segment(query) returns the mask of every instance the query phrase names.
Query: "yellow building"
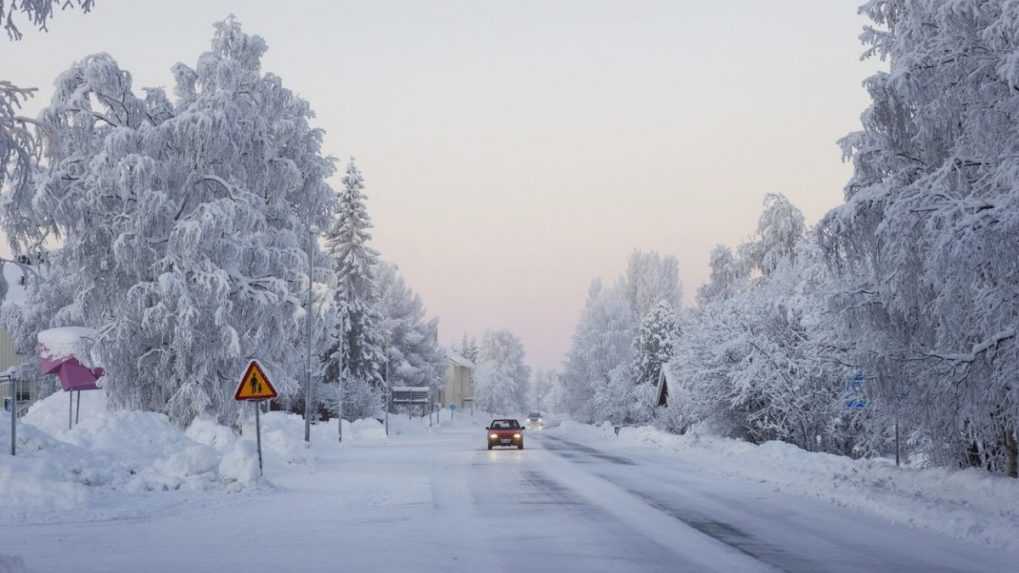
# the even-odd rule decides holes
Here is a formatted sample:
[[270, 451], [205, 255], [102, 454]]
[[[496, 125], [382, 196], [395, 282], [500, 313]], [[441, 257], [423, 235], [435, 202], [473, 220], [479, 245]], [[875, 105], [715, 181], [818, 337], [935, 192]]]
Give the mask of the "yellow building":
[[440, 393], [439, 400], [442, 407], [470, 408], [473, 404], [474, 384], [473, 372], [475, 367], [472, 362], [453, 352], [447, 351], [447, 366], [444, 385]]
[[[0, 263], [0, 304], [20, 304], [24, 299], [24, 274], [17, 265], [7, 263]], [[0, 373], [4, 373], [9, 369], [17, 366], [25, 360], [24, 356], [19, 356], [15, 350], [14, 341], [8, 332], [0, 326]], [[39, 391], [38, 384], [27, 381], [20, 381], [16, 387], [19, 414], [24, 412], [30, 404], [39, 398]], [[0, 382], [0, 401], [5, 411], [10, 410], [11, 388], [11, 382]]]

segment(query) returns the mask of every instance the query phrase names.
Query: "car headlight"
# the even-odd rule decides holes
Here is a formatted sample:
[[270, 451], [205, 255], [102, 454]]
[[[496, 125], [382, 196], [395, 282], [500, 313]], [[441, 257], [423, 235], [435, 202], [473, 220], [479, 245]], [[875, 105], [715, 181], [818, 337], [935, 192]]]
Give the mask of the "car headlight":
[[498, 435], [493, 433], [494, 434], [490, 434], [489, 437], [491, 439], [497, 439], [498, 437]]
[[521, 434], [517, 433], [516, 433], [513, 435], [514, 439], [519, 439], [521, 438]]
[[540, 417], [537, 421], [539, 423], [543, 423], [543, 421]]

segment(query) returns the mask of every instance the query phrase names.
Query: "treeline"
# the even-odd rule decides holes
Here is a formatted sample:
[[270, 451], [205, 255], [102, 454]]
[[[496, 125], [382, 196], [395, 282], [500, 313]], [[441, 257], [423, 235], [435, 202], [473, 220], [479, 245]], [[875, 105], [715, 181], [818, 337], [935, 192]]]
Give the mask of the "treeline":
[[735, 248], [717, 247], [711, 254], [711, 279], [698, 293], [698, 306], [682, 313], [671, 334], [671, 356], [667, 366], [674, 385], [667, 410], [644, 413], [649, 384], [635, 375], [633, 350], [626, 350], [637, 323], [623, 285], [594, 285], [563, 370], [564, 406], [581, 419], [621, 422], [653, 419], [679, 433], [699, 424], [753, 441], [783, 439], [807, 448], [853, 455], [894, 455], [897, 446], [917, 461], [949, 466], [975, 466], [1017, 477], [1019, 469], [1017, 446], [1019, 346], [1019, 161], [1016, 111], [1019, 107], [1019, 68], [1017, 64], [1019, 13], [1010, 2], [870, 0], [860, 10], [874, 22], [862, 35], [869, 56], [888, 62], [888, 71], [876, 73], [864, 82], [873, 102], [862, 116], [862, 129], [841, 141], [855, 172], [845, 191], [845, 203], [830, 211], [815, 228], [805, 229], [801, 214], [780, 196], [769, 196], [754, 239]]
[[[361, 174], [351, 159], [338, 194], [329, 184], [337, 164], [322, 151], [322, 131], [312, 126], [312, 107], [283, 85], [281, 77], [260, 70], [266, 44], [260, 37], [244, 33], [235, 18], [216, 24], [211, 47], [193, 66], [174, 65], [172, 97], [160, 89], [134, 89], [132, 75], [107, 54], [88, 55], [58, 77], [51, 102], [36, 120], [11, 119], [10, 106], [20, 94], [1, 96], [0, 164], [5, 175], [0, 220], [14, 253], [33, 262], [24, 305], [4, 305], [3, 318], [22, 356], [34, 356], [38, 331], [56, 326], [89, 326], [99, 331], [91, 353], [105, 370], [104, 385], [111, 403], [117, 407], [162, 411], [183, 424], [200, 415], [212, 415], [227, 423], [236, 422], [232, 390], [248, 359], [260, 360], [290, 405], [300, 410], [310, 362], [316, 408], [336, 412], [336, 382], [344, 381], [344, 416], [353, 418], [377, 414], [387, 371], [391, 385], [439, 385], [446, 360], [437, 340], [437, 325], [394, 267], [385, 264], [373, 248]], [[24, 379], [39, 376], [31, 360], [18, 372]]]

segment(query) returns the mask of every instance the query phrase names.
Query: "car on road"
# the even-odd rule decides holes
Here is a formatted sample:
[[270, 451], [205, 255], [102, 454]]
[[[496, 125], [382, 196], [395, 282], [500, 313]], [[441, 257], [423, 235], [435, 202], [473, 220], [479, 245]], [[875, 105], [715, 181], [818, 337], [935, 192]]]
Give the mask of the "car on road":
[[531, 428], [544, 429], [544, 421], [541, 412], [532, 412], [528, 415], [527, 422], [527, 427]]
[[486, 429], [486, 439], [489, 451], [497, 446], [515, 446], [520, 450], [524, 449], [523, 433], [524, 427], [515, 419], [494, 419]]

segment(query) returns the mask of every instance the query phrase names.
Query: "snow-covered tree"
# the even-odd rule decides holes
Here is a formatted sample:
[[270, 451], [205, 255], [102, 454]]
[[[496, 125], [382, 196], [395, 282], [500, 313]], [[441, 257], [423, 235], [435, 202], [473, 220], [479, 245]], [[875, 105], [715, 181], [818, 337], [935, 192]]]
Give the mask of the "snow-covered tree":
[[379, 292], [380, 310], [383, 318], [382, 327], [385, 334], [387, 360], [391, 386], [429, 386], [437, 390], [446, 366], [445, 354], [438, 342], [438, 319], [426, 319], [426, 312], [420, 297], [408, 287], [396, 266], [382, 262], [377, 269], [377, 283]]
[[848, 371], [828, 306], [835, 284], [816, 242], [799, 226], [803, 216], [781, 196], [768, 196], [755, 238], [736, 249], [737, 255], [716, 249], [712, 288], [701, 290], [700, 306], [682, 320], [682, 336], [674, 339], [674, 359], [666, 366], [672, 373], [668, 410], [658, 417], [672, 430], [683, 431], [692, 424], [704, 424], [717, 432], [754, 441], [781, 439], [809, 448], [860, 455], [861, 437], [860, 415], [847, 411], [840, 397]]
[[675, 257], [663, 256], [656, 252], [634, 251], [629, 258], [625, 274], [607, 288], [598, 278], [591, 284], [585, 306], [575, 331], [562, 373], [562, 406], [575, 418], [585, 421], [635, 422], [646, 418], [651, 411], [641, 396], [642, 392], [638, 380], [643, 380], [647, 373], [636, 367], [634, 350], [648, 342], [636, 340], [642, 318], [662, 303], [673, 309], [680, 309], [682, 292], [678, 274], [678, 262]]
[[752, 265], [765, 275], [770, 274], [783, 261], [795, 256], [797, 246], [805, 234], [804, 218], [801, 211], [789, 202], [787, 198], [780, 194], [767, 194], [764, 200], [764, 209], [758, 221], [757, 240], [751, 243]]
[[378, 408], [377, 401], [370, 397], [380, 393], [383, 383], [383, 372], [385, 361], [385, 335], [376, 277], [379, 261], [377, 252], [370, 246], [372, 224], [366, 208], [363, 177], [352, 159], [348, 164], [339, 198], [334, 222], [326, 234], [327, 249], [334, 265], [335, 283], [334, 306], [336, 310], [336, 324], [333, 331], [331, 344], [325, 358], [325, 376], [327, 383], [343, 379], [345, 401], [343, 405], [344, 416], [353, 419], [374, 415]]
[[678, 272], [678, 260], [671, 256], [663, 256], [656, 252], [633, 251], [628, 261], [625, 278], [625, 292], [634, 318], [639, 320], [661, 301], [665, 301], [675, 309], [681, 308], [682, 288]]
[[868, 55], [888, 62], [889, 70], [874, 74], [864, 83], [873, 101], [862, 117], [862, 130], [843, 139], [843, 147], [855, 170], [845, 190], [845, 203], [825, 217], [821, 236], [830, 262], [844, 274], [846, 328], [852, 328], [860, 344], [857, 357], [876, 387], [892, 384], [881, 372], [894, 372], [903, 402], [901, 413], [912, 421], [930, 445], [932, 459], [946, 463], [973, 464], [1019, 476], [1019, 386], [1015, 380], [1019, 359], [1016, 319], [1019, 313], [1019, 157], [1015, 154], [1019, 133], [1014, 128], [1019, 101], [1019, 10], [1014, 2], [975, 0], [869, 0], [860, 10], [874, 22], [862, 36]]
[[477, 364], [480, 351], [476, 338], [465, 333], [463, 336], [461, 341], [457, 347], [454, 347], [454, 351], [463, 357]]
[[27, 99], [35, 93], [34, 89], [20, 88], [6, 81], [0, 80], [0, 190], [7, 184], [20, 188], [26, 187], [34, 165], [37, 161], [40, 150], [29, 120], [19, 115], [18, 111]]
[[17, 21], [20, 16], [28, 20], [29, 25], [43, 31], [47, 31], [48, 22], [53, 18], [56, 9], [76, 8], [88, 14], [95, 5], [95, 0], [9, 0], [0, 3], [0, 23], [11, 40], [20, 40], [23, 36]]
[[480, 345], [479, 362], [475, 380], [475, 399], [477, 404], [483, 411], [506, 414], [519, 412], [527, 408], [527, 395], [531, 369], [525, 364], [525, 351], [522, 343], [515, 335], [505, 329], [485, 332]]
[[662, 366], [672, 358], [674, 340], [679, 334], [678, 319], [670, 303], [663, 299], [645, 315], [633, 343], [634, 362], [632, 368], [635, 384], [657, 384]]
[[541, 412], [556, 412], [560, 411], [561, 394], [561, 385], [558, 373], [551, 370], [537, 370], [532, 377], [530, 388], [529, 409], [535, 409]]
[[[38, 139], [39, 134], [34, 129], [38, 124], [32, 119], [19, 115], [19, 110], [28, 98], [33, 96], [37, 89], [19, 87], [5, 80], [0, 80], [0, 191], [7, 184], [20, 188], [26, 186], [33, 169], [41, 155], [41, 143]], [[74, 7], [88, 13], [94, 5], [94, 0], [0, 0], [0, 24], [11, 41], [19, 41], [23, 36], [18, 26], [18, 18], [24, 17], [32, 27], [45, 31], [56, 7], [64, 9]]]
[[[594, 402], [597, 389], [608, 384], [613, 370], [622, 365], [628, 366], [632, 359], [632, 348], [636, 327], [631, 307], [626, 295], [625, 284], [621, 279], [607, 288], [599, 278], [591, 283], [583, 311], [576, 327], [562, 373], [563, 395], [563, 404], [567, 412], [579, 420], [589, 422], [607, 419], [606, 410], [610, 401], [604, 389], [597, 409]], [[620, 398], [620, 402], [627, 402], [626, 396]]]
[[38, 327], [85, 324], [101, 332], [94, 350], [106, 371], [106, 391], [114, 405], [165, 411], [182, 423], [206, 411], [228, 421], [237, 406], [230, 395], [247, 360], [258, 357], [280, 387], [291, 386], [301, 353], [294, 347], [303, 311], [299, 288], [306, 283], [304, 254], [310, 226], [324, 225], [332, 208], [332, 193], [325, 181], [334, 167], [320, 152], [322, 132], [308, 125], [312, 113], [307, 103], [282, 86], [280, 77], [262, 73], [260, 63], [267, 46], [261, 38], [245, 34], [233, 18], [216, 24], [211, 49], [200, 57], [196, 67], [175, 65], [175, 101], [156, 88], [135, 94], [130, 75], [105, 53], [83, 58], [57, 79], [54, 97], [39, 119], [48, 133], [45, 167], [32, 185], [5, 191], [2, 221], [15, 253], [25, 253], [53, 236], [61, 241], [45, 255], [42, 272], [55, 280], [30, 282], [27, 303], [16, 330], [20, 345], [29, 345]]
[[729, 247], [722, 245], [716, 245], [712, 250], [709, 258], [710, 276], [707, 283], [701, 286], [697, 294], [698, 303], [703, 306], [720, 299], [728, 299], [746, 287], [750, 269], [747, 263], [736, 256]]

